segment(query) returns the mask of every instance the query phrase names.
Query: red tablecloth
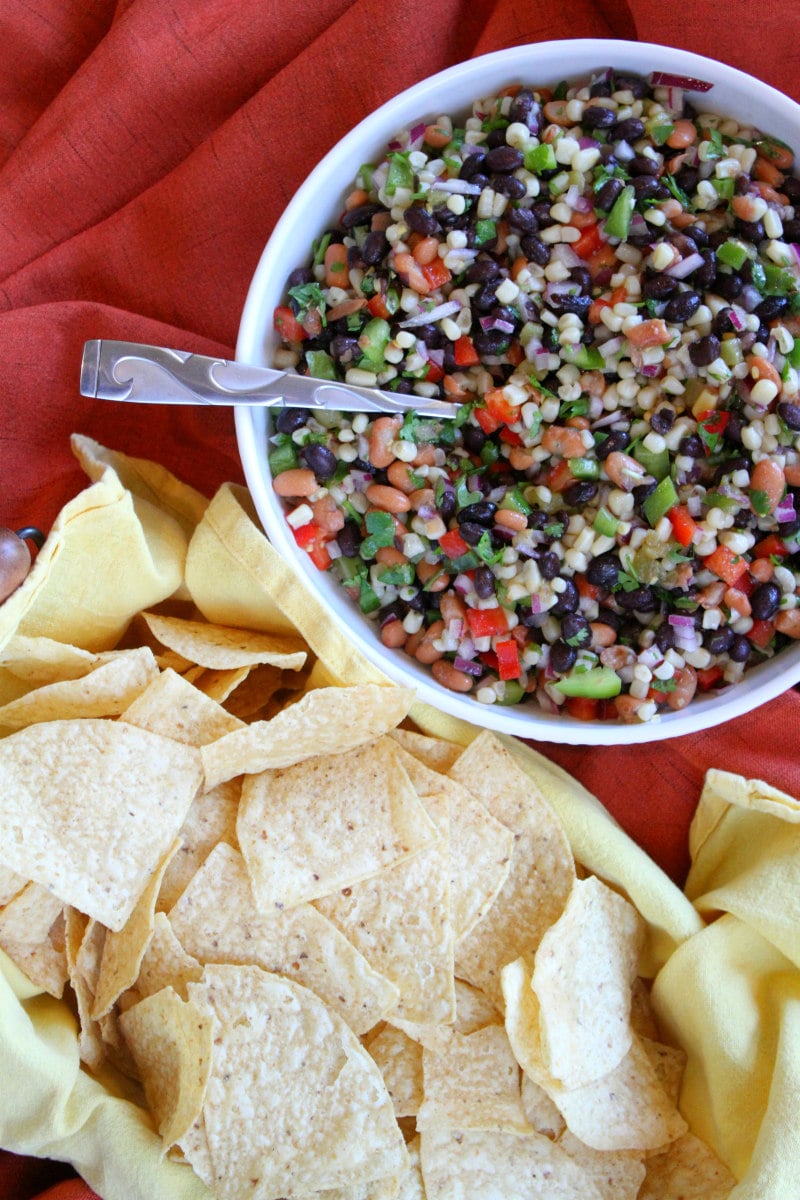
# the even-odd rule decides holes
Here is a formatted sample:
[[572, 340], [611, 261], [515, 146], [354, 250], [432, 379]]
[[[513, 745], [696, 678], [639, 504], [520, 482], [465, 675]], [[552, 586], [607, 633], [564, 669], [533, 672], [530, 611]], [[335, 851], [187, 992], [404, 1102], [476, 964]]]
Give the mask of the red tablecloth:
[[[800, 100], [800, 7], [775, 0], [707, 0], [686, 12], [656, 0], [419, 0], [389, 7], [384, 0], [297, 0], [281, 5], [250, 0], [1, 0], [0, 9], [0, 388], [3, 418], [0, 434], [0, 524], [48, 526], [59, 509], [86, 481], [69, 453], [68, 436], [75, 430], [128, 453], [153, 457], [208, 495], [225, 479], [242, 480], [230, 412], [130, 409], [85, 400], [78, 395], [79, 362], [84, 339], [108, 336], [231, 354], [248, 283], [271, 227], [300, 182], [325, 151], [369, 110], [418, 79], [462, 59], [515, 44], [565, 37], [621, 37], [682, 46], [743, 68]], [[594, 790], [638, 841], [679, 881], [687, 866], [686, 832], [705, 768], [720, 764], [800, 794], [796, 747], [800, 721], [800, 697], [791, 694], [720, 730], [630, 751], [540, 747]], [[7, 1200], [89, 1200], [94, 1194], [78, 1180], [63, 1182], [64, 1168], [0, 1154], [0, 1195]]]

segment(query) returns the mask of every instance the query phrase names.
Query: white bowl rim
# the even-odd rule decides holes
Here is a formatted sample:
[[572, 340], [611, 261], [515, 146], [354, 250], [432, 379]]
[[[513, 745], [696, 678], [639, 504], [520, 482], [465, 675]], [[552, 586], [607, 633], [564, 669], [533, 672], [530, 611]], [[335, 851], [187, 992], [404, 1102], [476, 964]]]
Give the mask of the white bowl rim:
[[[237, 439], [245, 477], [257, 512], [274, 547], [319, 598], [344, 636], [393, 683], [414, 687], [420, 701], [467, 722], [534, 741], [574, 745], [644, 744], [710, 729], [767, 703], [800, 682], [800, 643], [782, 650], [778, 660], [769, 660], [748, 671], [742, 682], [714, 696], [696, 698], [686, 710], [665, 714], [648, 723], [628, 724], [615, 721], [586, 722], [519, 706], [480, 705], [474, 698], [446, 691], [424, 669], [396, 651], [386, 651], [370, 626], [335, 581], [322, 575], [296, 547], [270, 485], [259, 445], [264, 443], [264, 411], [237, 406], [235, 417]], [[236, 353], [241, 362], [266, 363], [271, 314], [285, 278], [285, 271], [276, 284], [276, 262], [285, 239], [293, 235], [294, 215], [321, 193], [337, 173], [339, 160], [367, 143], [379, 150], [396, 131], [427, 113], [430, 100], [454, 82], [467, 91], [474, 86], [470, 99], [482, 94], [478, 81], [498, 71], [509, 80], [522, 71], [540, 70], [535, 82], [577, 77], [609, 65], [646, 73], [659, 70], [741, 89], [746, 83], [749, 103], [772, 109], [800, 138], [800, 106], [783, 93], [743, 71], [705, 56], [666, 45], [611, 39], [571, 39], [525, 44], [479, 56], [444, 69], [397, 94], [358, 123], [323, 157], [301, 185], [269, 237], [252, 278], [241, 317]], [[573, 70], [545, 68], [545, 60], [564, 62], [560, 55], [580, 60]], [[700, 102], [713, 110], [714, 97], [706, 93]], [[447, 110], [439, 102], [434, 115]]]

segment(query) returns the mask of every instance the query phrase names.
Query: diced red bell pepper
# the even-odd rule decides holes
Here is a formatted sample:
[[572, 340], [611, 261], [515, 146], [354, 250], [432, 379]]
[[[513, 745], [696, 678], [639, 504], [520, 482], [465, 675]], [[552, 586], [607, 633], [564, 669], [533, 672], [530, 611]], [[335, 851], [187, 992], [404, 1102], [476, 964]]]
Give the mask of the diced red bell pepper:
[[735, 553], [727, 545], [721, 544], [709, 555], [702, 559], [704, 566], [710, 570], [730, 586], [734, 586], [737, 582], [747, 571], [747, 563], [743, 556]]
[[566, 712], [572, 717], [579, 720], [590, 721], [597, 719], [599, 715], [599, 708], [601, 701], [593, 698], [576, 696], [567, 698], [564, 705]]
[[500, 426], [501, 422], [492, 415], [486, 407], [478, 407], [473, 410], [476, 420], [480, 426], [484, 433], [488, 435], [497, 431]]
[[523, 440], [521, 435], [514, 430], [506, 426], [501, 428], [499, 436], [501, 441], [513, 446], [523, 446]]
[[585, 574], [579, 573], [574, 576], [574, 581], [580, 596], [593, 600], [598, 600], [601, 594], [601, 588], [597, 585], [593, 584], [586, 578]]
[[377, 292], [367, 301], [367, 308], [371, 316], [387, 320], [391, 319], [392, 314], [386, 303], [385, 295], [381, 292]]
[[318, 526], [312, 521], [304, 525], [292, 529], [293, 535], [298, 546], [303, 549], [307, 549], [317, 541], [321, 532]]
[[599, 223], [594, 223], [583, 230], [579, 239], [570, 245], [573, 250], [581, 259], [588, 260], [599, 249], [602, 244]]
[[313, 544], [308, 551], [309, 556], [316, 567], [322, 571], [326, 571], [331, 565], [332, 559], [326, 545], [318, 542]]
[[708, 667], [696, 670], [697, 683], [698, 689], [702, 692], [709, 691], [717, 685], [723, 677], [723, 669], [718, 665]]
[[431, 262], [423, 265], [420, 268], [428, 284], [431, 291], [436, 290], [446, 285], [451, 280], [452, 276], [451, 271], [445, 265], [442, 259], [438, 257]]
[[759, 541], [755, 546], [752, 553], [755, 558], [768, 558], [772, 556], [785, 557], [791, 552], [787, 549], [785, 542], [777, 534], [771, 533]]
[[458, 531], [453, 529], [447, 531], [439, 540], [438, 544], [449, 559], [456, 559], [466, 554], [469, 550], [469, 546]]
[[552, 464], [544, 475], [543, 484], [553, 492], [562, 492], [575, 481], [575, 477], [570, 467], [568, 459], [559, 459]]
[[494, 388], [487, 391], [484, 398], [487, 411], [500, 423], [511, 424], [519, 418], [519, 409], [510, 402], [501, 388]]
[[424, 376], [424, 381], [431, 383], [438, 383], [443, 377], [445, 373], [443, 367], [434, 362], [430, 359], [427, 364], [427, 369]]
[[480, 359], [472, 340], [469, 336], [465, 334], [458, 338], [453, 345], [453, 351], [455, 364], [459, 367], [467, 367], [479, 364]]
[[751, 643], [758, 648], [762, 649], [767, 647], [775, 634], [775, 624], [774, 620], [754, 620], [752, 627], [746, 636]]
[[515, 639], [511, 638], [495, 642], [495, 652], [497, 656], [499, 676], [501, 680], [509, 680], [519, 678], [522, 672], [522, 668], [519, 658], [519, 644]]
[[274, 312], [273, 325], [283, 340], [291, 343], [305, 340], [309, 336], [289, 306], [277, 306]]
[[508, 632], [508, 621], [506, 612], [500, 605], [485, 609], [467, 609], [466, 618], [472, 636], [477, 638], [489, 636], [494, 636]]
[[686, 547], [691, 544], [694, 536], [698, 529], [697, 523], [685, 505], [675, 505], [666, 514], [671, 523], [674, 538], [681, 546]]
[[306, 551], [319, 570], [326, 570], [330, 567], [332, 560], [325, 543], [329, 537], [315, 522], [311, 521], [304, 525], [292, 530], [297, 545]]

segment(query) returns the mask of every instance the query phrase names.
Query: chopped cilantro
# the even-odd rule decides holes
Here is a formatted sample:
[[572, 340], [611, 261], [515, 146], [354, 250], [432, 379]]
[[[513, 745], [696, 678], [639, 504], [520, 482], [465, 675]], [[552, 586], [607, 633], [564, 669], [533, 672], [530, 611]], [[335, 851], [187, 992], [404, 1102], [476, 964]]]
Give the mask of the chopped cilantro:
[[677, 686], [677, 682], [673, 676], [667, 679], [660, 679], [654, 676], [649, 685], [653, 690], [664, 693], [668, 693], [674, 691]]

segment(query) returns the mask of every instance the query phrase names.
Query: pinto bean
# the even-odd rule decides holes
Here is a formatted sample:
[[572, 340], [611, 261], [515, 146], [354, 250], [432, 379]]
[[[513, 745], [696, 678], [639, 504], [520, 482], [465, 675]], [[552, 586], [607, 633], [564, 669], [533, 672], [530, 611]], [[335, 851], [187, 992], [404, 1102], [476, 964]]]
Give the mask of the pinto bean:
[[383, 484], [372, 484], [367, 487], [365, 494], [369, 502], [377, 508], [387, 512], [395, 514], [410, 511], [411, 503], [409, 497], [397, 489]]
[[406, 631], [401, 620], [394, 619], [389, 621], [380, 628], [380, 637], [382, 644], [388, 648], [394, 649], [398, 649], [406, 645], [409, 636]]
[[464, 672], [457, 670], [449, 660], [442, 658], [432, 664], [432, 673], [435, 680], [442, 686], [452, 691], [464, 693], [471, 690], [475, 682], [472, 676]]
[[435, 647], [434, 642], [441, 637], [444, 632], [444, 622], [440, 620], [433, 623], [426, 631], [415, 652], [416, 659], [421, 663], [428, 665], [432, 664], [443, 656], [443, 652]]
[[290, 497], [309, 496], [319, 488], [315, 475], [310, 469], [302, 468], [291, 468], [273, 477], [273, 487], [276, 493], [283, 497]]
[[687, 664], [676, 671], [673, 677], [676, 685], [673, 691], [667, 693], [667, 705], [675, 711], [680, 711], [688, 705], [694, 696], [697, 686], [697, 676], [694, 668]]
[[759, 493], [759, 501], [762, 495], [766, 498], [762, 504], [754, 504], [755, 510], [763, 513], [764, 506], [770, 514], [775, 511], [784, 493], [786, 481], [783, 468], [776, 461], [766, 458], [758, 462], [751, 473], [750, 482], [750, 494]]
[[380, 469], [386, 468], [393, 463], [396, 457], [391, 448], [392, 444], [395, 440], [402, 423], [400, 417], [381, 416], [373, 424], [370, 432], [369, 443], [369, 459], [373, 466]]

